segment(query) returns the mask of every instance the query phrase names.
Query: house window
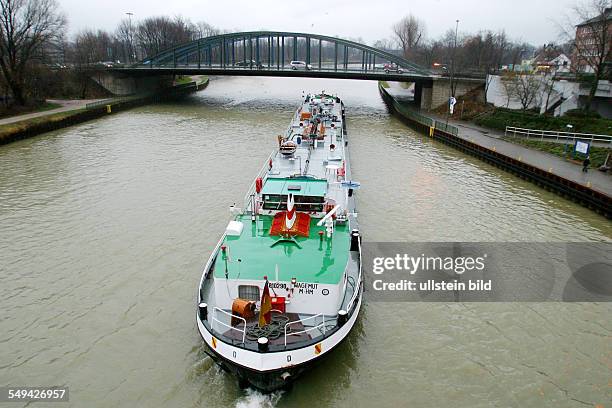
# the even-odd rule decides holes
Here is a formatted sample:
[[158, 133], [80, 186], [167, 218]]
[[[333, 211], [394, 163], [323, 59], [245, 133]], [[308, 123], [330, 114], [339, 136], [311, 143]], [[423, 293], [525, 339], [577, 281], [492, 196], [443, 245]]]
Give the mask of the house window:
[[240, 285], [239, 284], [238, 289], [239, 298], [246, 300], [253, 301], [260, 301], [259, 288], [258, 286], [250, 285]]

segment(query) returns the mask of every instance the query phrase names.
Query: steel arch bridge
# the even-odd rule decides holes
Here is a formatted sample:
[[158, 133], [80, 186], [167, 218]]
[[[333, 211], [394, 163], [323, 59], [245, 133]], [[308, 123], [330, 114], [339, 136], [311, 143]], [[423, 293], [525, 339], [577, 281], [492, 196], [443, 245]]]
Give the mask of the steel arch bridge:
[[[248, 75], [335, 78], [381, 80], [418, 81], [430, 80], [434, 77], [430, 71], [394, 54], [352, 41], [333, 37], [315, 34], [272, 31], [254, 31], [217, 35], [199, 39], [170, 48], [129, 67], [112, 69], [124, 73], [151, 75], [169, 74]], [[289, 65], [291, 61], [302, 61], [307, 64], [298, 67]]]

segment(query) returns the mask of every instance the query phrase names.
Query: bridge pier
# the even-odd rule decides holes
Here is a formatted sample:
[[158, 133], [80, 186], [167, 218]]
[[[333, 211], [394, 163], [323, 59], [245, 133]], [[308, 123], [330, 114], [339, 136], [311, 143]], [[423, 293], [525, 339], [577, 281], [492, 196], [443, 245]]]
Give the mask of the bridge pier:
[[[419, 99], [417, 106], [426, 111], [435, 109], [442, 105], [447, 104], [450, 96], [450, 82], [448, 78], [440, 77], [435, 77], [432, 81], [428, 82], [417, 83], [415, 90], [415, 103]], [[476, 98], [480, 101], [484, 102], [484, 79], [460, 78], [455, 81], [457, 82], [455, 97], [463, 96], [470, 92], [475, 93]]]
[[160, 90], [173, 86], [173, 75], [137, 76], [119, 72], [106, 70], [101, 71], [92, 72], [91, 78], [100, 85], [114, 95], [120, 96], [124, 96], [142, 93], [154, 92]]

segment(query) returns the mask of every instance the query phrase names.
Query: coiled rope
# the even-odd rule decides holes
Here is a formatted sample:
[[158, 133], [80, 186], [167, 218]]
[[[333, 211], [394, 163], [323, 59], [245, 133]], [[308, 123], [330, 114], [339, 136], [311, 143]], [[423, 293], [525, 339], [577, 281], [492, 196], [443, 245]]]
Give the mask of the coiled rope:
[[[271, 340], [277, 339], [285, 333], [285, 326], [289, 321], [289, 317], [276, 314], [278, 315], [272, 315], [270, 323], [260, 328], [257, 322], [246, 326], [246, 338], [250, 340], [255, 341], [261, 337], [265, 337]], [[290, 325], [287, 329], [287, 333], [291, 332]]]

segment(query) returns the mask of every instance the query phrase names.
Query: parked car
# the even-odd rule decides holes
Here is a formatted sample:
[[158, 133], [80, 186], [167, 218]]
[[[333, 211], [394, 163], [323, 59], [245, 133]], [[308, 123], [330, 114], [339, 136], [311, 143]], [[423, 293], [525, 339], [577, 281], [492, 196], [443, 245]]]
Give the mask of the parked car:
[[234, 64], [237, 67], [241, 67], [248, 68], [252, 67], [258, 69], [262, 69], [263, 65], [259, 62], [254, 60], [245, 60], [243, 61], [239, 61]]
[[312, 69], [312, 65], [305, 63], [307, 62], [301, 61], [291, 61], [290, 64], [289, 64], [292, 70], [310, 70]]
[[403, 73], [403, 69], [396, 64], [394, 63], [385, 63], [383, 67], [385, 73], [395, 72], [401, 74]]

